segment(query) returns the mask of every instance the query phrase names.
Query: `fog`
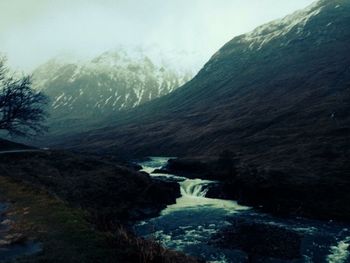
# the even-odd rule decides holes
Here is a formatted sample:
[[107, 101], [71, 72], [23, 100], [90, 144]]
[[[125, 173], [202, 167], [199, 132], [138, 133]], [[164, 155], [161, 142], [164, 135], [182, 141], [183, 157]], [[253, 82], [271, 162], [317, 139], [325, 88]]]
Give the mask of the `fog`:
[[187, 55], [189, 66], [196, 68], [208, 60], [213, 53], [233, 37], [251, 30], [261, 24], [284, 16], [313, 2], [312, 0], [295, 0], [291, 1], [267, 0], [112, 0], [0, 0], [0, 52], [6, 55], [11, 66], [18, 70], [29, 71], [49, 59], [58, 55], [75, 56], [89, 58], [105, 51], [121, 46], [150, 48], [160, 50], [166, 53], [182, 52]]

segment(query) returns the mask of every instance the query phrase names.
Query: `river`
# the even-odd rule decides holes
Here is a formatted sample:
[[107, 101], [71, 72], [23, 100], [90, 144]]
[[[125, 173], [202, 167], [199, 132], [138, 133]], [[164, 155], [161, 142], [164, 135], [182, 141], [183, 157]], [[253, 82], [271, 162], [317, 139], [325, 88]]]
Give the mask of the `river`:
[[206, 198], [206, 194], [209, 185], [216, 182], [199, 179], [189, 179], [184, 177], [166, 174], [156, 174], [152, 172], [162, 167], [166, 164], [169, 158], [163, 157], [151, 157], [149, 160], [139, 163], [143, 167], [143, 171], [147, 172], [153, 177], [161, 180], [178, 182], [181, 190], [181, 196], [176, 200], [176, 204], [170, 205], [162, 211], [158, 217], [139, 222], [134, 227], [135, 232], [141, 236], [157, 240], [164, 246], [171, 249], [182, 251], [187, 254], [203, 258], [209, 262], [217, 263], [248, 262], [248, 250], [237, 248], [225, 248], [212, 241], [218, 238], [218, 234], [225, 228], [234, 228], [237, 221], [244, 221], [249, 223], [260, 224], [286, 229], [301, 236], [300, 247], [300, 257], [294, 259], [278, 258], [267, 256], [259, 257], [257, 262], [283, 263], [288, 262], [343, 263], [350, 262], [349, 252], [350, 236], [350, 226], [332, 221], [321, 221], [298, 218], [281, 218], [262, 213], [248, 207], [239, 205], [234, 201]]

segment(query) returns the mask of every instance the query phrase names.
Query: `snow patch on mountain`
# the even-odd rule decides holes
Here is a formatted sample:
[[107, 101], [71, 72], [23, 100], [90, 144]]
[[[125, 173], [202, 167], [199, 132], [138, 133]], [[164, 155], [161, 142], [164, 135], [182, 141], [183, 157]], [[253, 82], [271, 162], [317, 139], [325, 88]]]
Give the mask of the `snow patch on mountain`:
[[184, 84], [191, 79], [193, 73], [185, 69], [180, 70], [177, 65], [173, 67], [166, 63], [160, 57], [156, 63], [147, 55], [141, 52], [137, 52], [129, 53], [123, 50], [106, 52], [99, 56], [88, 61], [70, 62], [63, 62], [60, 60], [51, 60], [34, 71], [34, 84], [35, 88], [44, 92], [51, 98], [51, 113], [52, 119], [63, 119], [67, 118], [80, 119], [86, 119], [106, 116], [113, 112], [132, 108], [140, 105], [148, 101], [165, 95], [173, 91]]
[[297, 29], [298, 34], [302, 33], [304, 28], [307, 23], [311, 18], [317, 16], [321, 12], [323, 7], [320, 3], [320, 1], [317, 1], [305, 9], [297, 11], [292, 14], [285, 17], [281, 19], [276, 20], [261, 26], [257, 28], [251, 32], [245, 35], [241, 40], [243, 42], [250, 42], [249, 48], [250, 50], [255, 49], [259, 50], [265, 45], [274, 39], [288, 34], [292, 29]]

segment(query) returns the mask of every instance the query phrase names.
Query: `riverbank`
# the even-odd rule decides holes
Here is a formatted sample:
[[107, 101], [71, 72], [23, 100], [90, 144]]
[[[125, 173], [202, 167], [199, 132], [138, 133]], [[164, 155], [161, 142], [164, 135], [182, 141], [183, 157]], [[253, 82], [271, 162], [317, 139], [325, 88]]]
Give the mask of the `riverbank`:
[[[21, 230], [18, 226], [17, 218], [11, 210], [9, 204], [0, 199], [0, 262], [5, 262], [3, 261], [9, 260], [15, 257], [34, 254], [41, 251], [41, 244], [32, 240], [27, 236]], [[29, 213], [28, 208], [23, 208], [22, 214], [26, 214]]]
[[118, 165], [89, 157], [85, 157], [68, 153], [49, 151], [45, 152], [21, 153], [0, 156], [0, 193], [1, 201], [9, 204], [9, 209], [5, 212], [15, 217], [16, 229], [27, 239], [41, 244], [42, 250], [34, 255], [18, 258], [18, 262], [152, 262], [196, 262], [198, 261], [181, 253], [165, 249], [156, 241], [142, 239], [134, 235], [125, 225], [134, 220], [148, 218], [156, 215], [169, 204], [174, 203], [176, 198], [179, 194], [179, 189], [177, 184], [155, 180], [146, 175]]
[[[179, 162], [179, 170], [193, 163], [193, 159], [182, 163], [182, 159], [171, 159], [159, 157], [154, 157], [140, 163], [144, 171], [149, 172], [152, 177], [160, 178], [165, 181], [176, 181], [181, 187], [181, 197], [176, 200], [176, 204], [170, 205], [157, 217], [139, 222], [134, 226], [137, 233], [146, 237], [156, 237], [167, 247], [188, 253], [194, 256], [201, 256], [210, 261], [224, 263], [233, 262], [237, 263], [256, 262], [279, 262], [283, 263], [310, 262], [345, 263], [349, 261], [350, 233], [349, 224], [330, 220], [331, 221], [308, 219], [300, 217], [263, 213], [261, 209], [255, 209], [242, 206], [231, 200], [224, 200], [217, 197], [220, 192], [220, 184], [216, 181], [208, 180], [210, 175], [209, 170], [202, 171], [205, 179], [200, 179], [200, 167], [208, 167], [208, 163], [198, 163], [191, 171], [197, 171], [188, 178], [189, 173], [179, 173], [175, 175], [168, 172], [169, 164], [174, 169]], [[235, 171], [234, 167], [228, 167], [229, 162], [222, 157], [219, 161], [215, 160], [216, 168], [226, 166], [232, 175]], [[224, 176], [222, 168], [215, 174]]]
[[146, 174], [140, 173], [135, 170], [119, 165], [115, 162], [104, 161], [91, 157], [64, 152], [54, 151], [46, 151], [44, 152], [32, 152], [14, 153], [0, 156], [0, 174], [32, 185], [37, 188], [43, 189], [63, 200], [68, 202], [74, 206], [84, 208], [103, 222], [114, 220], [122, 221], [127, 220], [135, 220], [156, 215], [169, 204], [174, 203], [176, 199], [180, 194], [178, 185], [170, 182], [164, 182], [152, 179]]
[[102, 231], [97, 229], [86, 211], [71, 207], [66, 203], [53, 197], [45, 191], [36, 189], [32, 187], [6, 177], [0, 176], [0, 191], [1, 200], [9, 203], [9, 207], [6, 213], [11, 215], [15, 222], [15, 230], [28, 240], [32, 240], [41, 244], [41, 250], [30, 256], [24, 256], [16, 259], [20, 262], [121, 262], [196, 262], [195, 260], [187, 257], [179, 253], [163, 249], [160, 245], [152, 241], [139, 239], [129, 232], [121, 225], [116, 225], [114, 229]]

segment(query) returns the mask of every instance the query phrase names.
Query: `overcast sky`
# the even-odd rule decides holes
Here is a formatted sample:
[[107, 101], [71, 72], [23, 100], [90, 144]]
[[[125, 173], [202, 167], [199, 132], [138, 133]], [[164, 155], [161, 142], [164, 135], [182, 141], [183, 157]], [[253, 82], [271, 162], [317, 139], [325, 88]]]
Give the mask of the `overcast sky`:
[[195, 55], [192, 56], [203, 63], [219, 48], [235, 36], [251, 30], [261, 24], [284, 16], [313, 2], [313, 0], [179, 0], [0, 0], [0, 52], [6, 55], [11, 66], [17, 69], [28, 71], [49, 59], [61, 54], [75, 54], [79, 56], [91, 57], [109, 49], [113, 49], [120, 45], [129, 46], [155, 47], [165, 52], [178, 51], [185, 51]]

